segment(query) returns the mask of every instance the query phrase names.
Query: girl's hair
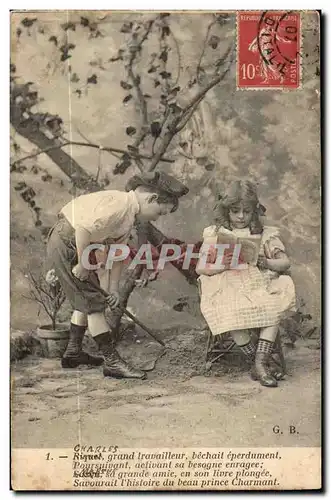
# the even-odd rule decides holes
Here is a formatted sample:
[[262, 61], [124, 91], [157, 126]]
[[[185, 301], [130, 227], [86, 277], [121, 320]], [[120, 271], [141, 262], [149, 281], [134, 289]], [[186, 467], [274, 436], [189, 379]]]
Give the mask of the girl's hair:
[[214, 208], [215, 218], [214, 218], [217, 228], [223, 227], [230, 230], [233, 229], [230, 222], [229, 215], [229, 210], [236, 207], [242, 202], [245, 208], [253, 209], [253, 216], [249, 226], [251, 234], [261, 234], [263, 230], [263, 226], [259, 216], [265, 213], [265, 208], [259, 204], [256, 187], [253, 183], [247, 180], [235, 181], [230, 182], [225, 190], [219, 194], [218, 199]]
[[164, 191], [158, 189], [154, 187], [144, 186], [140, 186], [135, 190], [142, 193], [146, 193], [155, 194], [158, 196], [157, 201], [158, 204], [165, 203], [172, 204], [173, 206], [171, 210], [171, 214], [177, 210], [178, 206], [178, 197], [170, 194]]

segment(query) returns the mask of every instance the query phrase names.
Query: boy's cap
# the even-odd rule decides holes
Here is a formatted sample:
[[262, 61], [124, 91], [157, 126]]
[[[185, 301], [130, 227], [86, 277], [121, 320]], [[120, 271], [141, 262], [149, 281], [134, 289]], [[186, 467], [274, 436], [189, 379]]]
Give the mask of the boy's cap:
[[158, 191], [166, 193], [174, 197], [178, 198], [182, 196], [187, 194], [189, 190], [185, 185], [172, 176], [163, 172], [148, 172], [135, 175], [128, 181], [126, 187], [126, 191], [134, 190], [141, 186], [152, 188], [154, 188]]

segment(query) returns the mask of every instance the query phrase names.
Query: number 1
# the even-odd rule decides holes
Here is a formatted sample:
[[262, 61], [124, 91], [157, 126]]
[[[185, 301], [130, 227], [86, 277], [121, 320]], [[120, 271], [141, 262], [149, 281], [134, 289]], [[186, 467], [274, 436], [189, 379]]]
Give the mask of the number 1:
[[[247, 66], [247, 72], [246, 69], [246, 63], [245, 63], [241, 66], [243, 74], [243, 78], [244, 80], [248, 78], [249, 79], [251, 80], [255, 78], [255, 66], [251, 63], [250, 62]], [[246, 76], [247, 74], [247, 78]]]

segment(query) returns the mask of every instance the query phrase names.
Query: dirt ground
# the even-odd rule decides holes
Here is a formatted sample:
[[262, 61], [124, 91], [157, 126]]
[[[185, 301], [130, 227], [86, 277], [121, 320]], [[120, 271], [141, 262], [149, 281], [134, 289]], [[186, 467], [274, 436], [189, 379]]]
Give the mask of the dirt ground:
[[[13, 364], [11, 373], [12, 389], [12, 446], [34, 448], [71, 447], [79, 442], [87, 444], [116, 444], [121, 447], [203, 447], [276, 446], [320, 446], [320, 353], [317, 340], [298, 340], [292, 349], [285, 347], [288, 373], [278, 388], [265, 388], [250, 379], [247, 365], [237, 352], [216, 362], [209, 371], [205, 371], [204, 354], [206, 343], [206, 332], [181, 329], [162, 332], [168, 348], [164, 349], [141, 333], [129, 332], [119, 346], [120, 353], [136, 366], [148, 370], [147, 380], [117, 380], [103, 377], [101, 368], [82, 368], [75, 370], [62, 370], [58, 360], [30, 356]], [[272, 429], [278, 425], [281, 432], [277, 434]], [[290, 433], [290, 426], [295, 426], [296, 432]], [[89, 339], [89, 347], [94, 347]]]

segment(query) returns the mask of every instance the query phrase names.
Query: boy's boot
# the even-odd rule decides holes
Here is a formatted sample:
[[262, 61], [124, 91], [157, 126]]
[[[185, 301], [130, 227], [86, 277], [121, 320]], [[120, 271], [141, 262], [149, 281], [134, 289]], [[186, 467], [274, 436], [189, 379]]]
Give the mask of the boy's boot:
[[70, 328], [69, 340], [65, 351], [61, 360], [61, 364], [63, 368], [75, 368], [82, 364], [87, 365], [100, 366], [104, 361], [103, 357], [97, 356], [93, 356], [82, 350], [82, 344], [84, 336], [86, 330], [86, 326], [79, 326], [71, 323]]
[[144, 371], [130, 367], [120, 356], [115, 348], [114, 340], [113, 342], [111, 334], [109, 331], [98, 335], [94, 337], [94, 339], [99, 347], [104, 356], [105, 360], [104, 364], [103, 373], [105, 377], [124, 378], [133, 378], [142, 379], [146, 378], [146, 374]]

